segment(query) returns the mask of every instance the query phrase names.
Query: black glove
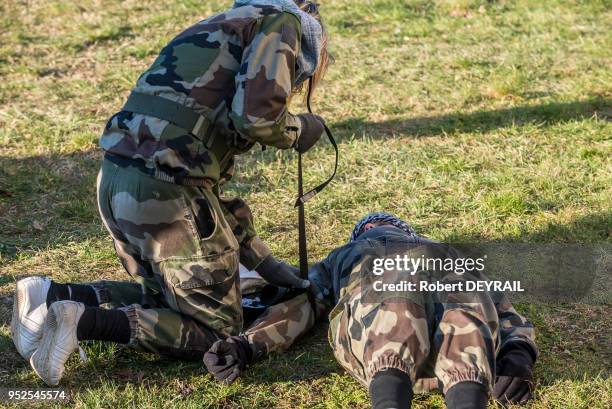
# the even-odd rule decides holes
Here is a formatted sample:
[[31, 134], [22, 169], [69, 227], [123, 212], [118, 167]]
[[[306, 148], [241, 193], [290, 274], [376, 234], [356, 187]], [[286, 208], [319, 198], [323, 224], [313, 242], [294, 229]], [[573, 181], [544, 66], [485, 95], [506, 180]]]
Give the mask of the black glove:
[[321, 137], [325, 130], [324, 126], [325, 122], [320, 116], [309, 113], [304, 113], [296, 116], [300, 119], [301, 125], [301, 131], [294, 146], [295, 150], [301, 153], [304, 153], [314, 146]]
[[532, 369], [535, 361], [535, 358], [531, 349], [528, 345], [522, 342], [509, 345], [500, 355], [497, 362], [497, 373], [496, 380], [493, 391], [493, 395], [501, 404], [512, 403], [524, 404], [532, 397], [533, 391], [533, 373]]
[[241, 374], [253, 358], [253, 352], [246, 338], [242, 336], [231, 336], [224, 340], [216, 341], [208, 351], [204, 354], [203, 361], [208, 371], [214, 376], [216, 380], [223, 381], [229, 384], [233, 383]]
[[255, 268], [256, 272], [267, 282], [280, 287], [297, 288], [308, 288], [310, 284], [309, 280], [304, 280], [299, 277], [299, 269], [283, 262], [280, 262], [271, 255], [269, 255]]

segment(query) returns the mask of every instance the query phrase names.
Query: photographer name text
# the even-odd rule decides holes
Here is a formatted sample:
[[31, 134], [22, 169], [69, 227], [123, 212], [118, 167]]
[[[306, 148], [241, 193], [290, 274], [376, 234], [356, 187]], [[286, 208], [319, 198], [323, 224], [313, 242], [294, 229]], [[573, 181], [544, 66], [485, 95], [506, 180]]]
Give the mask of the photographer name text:
[[410, 281], [401, 281], [393, 283], [385, 283], [382, 281], [375, 281], [373, 284], [373, 289], [378, 292], [473, 292], [488, 292], [492, 291], [497, 292], [524, 292], [520, 281], [487, 281], [483, 280], [473, 281], [464, 281], [452, 283], [445, 283], [437, 281], [433, 282], [422, 280], [417, 283]]

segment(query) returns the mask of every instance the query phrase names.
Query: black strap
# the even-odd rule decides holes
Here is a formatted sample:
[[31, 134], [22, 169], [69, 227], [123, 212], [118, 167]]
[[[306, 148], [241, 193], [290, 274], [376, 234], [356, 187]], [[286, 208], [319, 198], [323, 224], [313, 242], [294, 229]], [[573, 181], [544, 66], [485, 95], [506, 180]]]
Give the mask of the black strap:
[[[307, 243], [305, 228], [305, 219], [304, 202], [300, 202], [298, 206], [298, 235], [299, 262], [300, 276], [304, 279], [308, 279], [308, 266]], [[303, 183], [302, 160], [302, 154], [298, 152], [298, 196], [303, 198]]]
[[[308, 266], [307, 243], [305, 228], [305, 221], [304, 204], [321, 191], [332, 181], [336, 174], [339, 160], [339, 153], [337, 145], [328, 127], [324, 125], [326, 134], [335, 151], [335, 164], [333, 173], [329, 178], [319, 185], [309, 191], [304, 195], [303, 190], [302, 154], [298, 152], [298, 197], [294, 206], [298, 208], [298, 238], [299, 260], [300, 276], [304, 279], [308, 279]], [[307, 97], [307, 109], [312, 114], [311, 104], [310, 104], [312, 88], [312, 77], [309, 78]]]
[[[335, 163], [332, 175], [325, 181], [309, 191], [306, 194], [298, 192], [298, 197], [295, 204], [295, 207], [299, 207], [309, 200], [325, 188], [334, 178], [337, 171], [339, 159], [339, 152], [337, 144], [333, 137], [329, 128], [324, 124], [325, 132], [335, 152]], [[310, 101], [312, 86], [312, 76], [309, 80], [309, 83], [307, 95], [307, 108], [310, 113], [312, 112]], [[301, 171], [301, 162], [300, 160], [301, 154], [298, 154], [298, 178]]]
[[159, 180], [184, 186], [204, 187], [209, 188], [214, 184], [210, 179], [203, 177], [193, 177], [187, 176], [171, 175], [159, 168], [153, 168], [147, 167], [145, 161], [141, 159], [122, 157], [105, 152], [104, 158], [109, 161], [124, 168], [134, 167], [139, 171], [152, 177]]
[[154, 95], [132, 91], [122, 110], [156, 117], [168, 121], [179, 127], [184, 129], [201, 140], [206, 143], [206, 139], [210, 136], [213, 127], [210, 121], [204, 116], [196, 112], [191, 108], [166, 98]]

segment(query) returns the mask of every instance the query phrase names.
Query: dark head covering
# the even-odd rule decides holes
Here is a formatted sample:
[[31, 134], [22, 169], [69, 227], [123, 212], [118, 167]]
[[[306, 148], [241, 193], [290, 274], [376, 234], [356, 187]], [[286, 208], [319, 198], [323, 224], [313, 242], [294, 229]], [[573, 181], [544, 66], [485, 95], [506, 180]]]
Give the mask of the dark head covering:
[[358, 236], [364, 232], [365, 225], [369, 223], [383, 222], [394, 226], [404, 231], [409, 235], [417, 237], [416, 233], [410, 225], [405, 222], [394, 215], [386, 212], [375, 212], [369, 214], [360, 220], [355, 226], [350, 237], [350, 241], [356, 240]]

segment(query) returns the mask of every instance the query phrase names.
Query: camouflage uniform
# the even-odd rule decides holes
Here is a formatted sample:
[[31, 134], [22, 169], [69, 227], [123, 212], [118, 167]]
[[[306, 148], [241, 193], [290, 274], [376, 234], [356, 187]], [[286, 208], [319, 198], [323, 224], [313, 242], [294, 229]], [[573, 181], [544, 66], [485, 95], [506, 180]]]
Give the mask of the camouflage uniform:
[[195, 136], [164, 120], [124, 111], [119, 112], [110, 119], [100, 141], [102, 148], [109, 154], [141, 161], [149, 168], [162, 170], [170, 176], [205, 177], [219, 184], [232, 176], [234, 154], [246, 152], [256, 143], [286, 149], [292, 147], [302, 127], [299, 119], [286, 110], [295, 81], [296, 59], [300, 49], [301, 27], [299, 17], [271, 6], [248, 6], [231, 9], [197, 23], [180, 34], [166, 46], [150, 68], [141, 75], [132, 91], [159, 96], [181, 104], [204, 116], [214, 125], [216, 137], [224, 139], [232, 152], [224, 158], [218, 158]]
[[[492, 387], [495, 377], [495, 361], [497, 352], [514, 342], [525, 342], [537, 354], [533, 326], [516, 312], [503, 295], [494, 301], [488, 293], [480, 293], [476, 299], [456, 294], [440, 300], [430, 293], [417, 293], [405, 298], [390, 294], [390, 298], [374, 302], [369, 293], [373, 287], [362, 279], [362, 263], [366, 263], [368, 255], [381, 255], [380, 249], [387, 249], [385, 258], [404, 253], [417, 259], [422, 255], [443, 257], [445, 252], [432, 243], [415, 247], [414, 239], [394, 227], [379, 227], [362, 234], [359, 239], [335, 250], [323, 261], [312, 267], [309, 278], [328, 294], [324, 303], [333, 308], [330, 313], [329, 340], [339, 363], [366, 387], [376, 372], [388, 368], [396, 368], [409, 375], [417, 393], [440, 389], [445, 392], [458, 382], [473, 381]], [[419, 280], [417, 275], [407, 279]]]
[[[232, 176], [234, 155], [248, 151], [255, 143], [282, 148], [292, 147], [300, 131], [300, 121], [286, 110], [295, 81], [296, 57], [300, 51], [301, 26], [299, 17], [278, 7], [248, 5], [217, 14], [190, 27], [170, 42], [148, 70], [141, 75], [133, 91], [167, 99], [188, 108], [207, 119], [212, 128], [211, 137], [222, 142], [226, 153], [221, 157], [194, 134], [163, 119], [123, 110], [111, 117], [99, 142], [106, 154], [98, 180], [98, 203], [102, 218], [113, 239], [117, 253], [127, 271], [142, 287], [139, 292], [134, 286], [114, 284], [106, 290], [111, 304], [127, 305], [134, 341], [150, 351], [186, 349], [207, 350], [203, 339], [239, 334], [243, 328], [238, 271], [239, 262], [249, 269], [255, 269], [270, 252], [256, 234], [250, 210], [242, 199], [224, 199], [219, 196], [219, 186]], [[174, 183], [188, 178], [198, 181], [197, 186]]]

